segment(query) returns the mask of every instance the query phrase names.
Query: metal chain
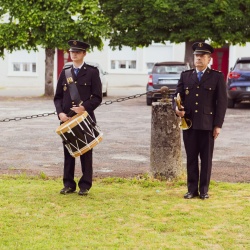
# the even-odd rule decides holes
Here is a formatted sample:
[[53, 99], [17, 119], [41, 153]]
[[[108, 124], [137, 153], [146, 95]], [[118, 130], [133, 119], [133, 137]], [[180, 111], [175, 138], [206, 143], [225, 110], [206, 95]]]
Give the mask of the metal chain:
[[119, 98], [115, 100], [110, 100], [102, 103], [99, 105], [108, 105], [112, 104], [116, 102], [120, 102], [133, 99], [138, 98], [142, 96], [147, 94], [147, 91], [146, 93], [133, 95], [131, 96]]
[[57, 114], [55, 111], [51, 113], [46, 113], [35, 115], [27, 116], [23, 117], [7, 118], [0, 120], [0, 122], [6, 122], [15, 121], [19, 121], [25, 119], [30, 119], [34, 118], [45, 117], [51, 115], [55, 115]]
[[[25, 119], [30, 119], [34, 118], [45, 117], [51, 115], [57, 115], [57, 112], [55, 111], [51, 113], [46, 113], [35, 115], [27, 116], [23, 117], [7, 118], [0, 120], [0, 122], [6, 122], [15, 121], [19, 121]], [[131, 96], [119, 98], [114, 100], [110, 100], [102, 103], [99, 105], [108, 105], [112, 104], [116, 102], [120, 102], [137, 98], [147, 94], [147, 91], [146, 93], [133, 95]]]

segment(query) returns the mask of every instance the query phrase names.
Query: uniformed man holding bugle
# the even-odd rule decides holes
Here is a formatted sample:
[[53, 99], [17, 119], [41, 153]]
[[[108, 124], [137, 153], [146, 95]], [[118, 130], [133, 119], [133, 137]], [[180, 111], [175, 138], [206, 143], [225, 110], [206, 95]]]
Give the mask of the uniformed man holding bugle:
[[209, 199], [209, 193], [208, 195], [212, 166], [212, 160], [215, 140], [219, 135], [223, 124], [227, 106], [227, 100], [226, 87], [223, 73], [212, 69], [208, 67], [211, 60], [211, 55], [214, 51], [213, 47], [206, 43], [201, 42], [197, 42], [192, 45], [194, 60], [195, 69], [192, 69], [182, 72], [176, 89], [175, 96], [179, 93], [182, 101], [182, 107], [184, 110], [180, 111], [175, 104], [174, 107], [177, 115], [191, 120], [192, 126], [188, 129], [183, 131], [183, 138], [187, 159], [187, 192], [184, 196], [185, 199], [189, 199], [197, 197], [201, 199]]

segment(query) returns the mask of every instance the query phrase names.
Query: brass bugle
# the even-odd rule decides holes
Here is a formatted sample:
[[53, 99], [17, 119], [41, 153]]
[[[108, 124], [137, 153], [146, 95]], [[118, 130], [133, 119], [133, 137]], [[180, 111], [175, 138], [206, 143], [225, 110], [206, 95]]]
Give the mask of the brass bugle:
[[[182, 117], [181, 116], [181, 121], [179, 125], [180, 129], [185, 130], [189, 129], [192, 125], [192, 121], [189, 119]], [[174, 97], [174, 99], [177, 105], [178, 109], [178, 110], [182, 111], [184, 109], [181, 106], [181, 98], [179, 93], [178, 92], [177, 97]]]

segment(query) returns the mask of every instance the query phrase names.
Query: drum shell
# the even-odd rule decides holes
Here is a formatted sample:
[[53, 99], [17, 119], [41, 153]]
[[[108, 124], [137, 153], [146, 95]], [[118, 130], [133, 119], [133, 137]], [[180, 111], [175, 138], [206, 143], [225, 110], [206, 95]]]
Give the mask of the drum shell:
[[65, 144], [65, 145], [69, 152], [73, 157], [77, 157], [85, 153], [94, 147], [100, 142], [102, 141], [102, 136], [103, 134], [89, 115], [86, 111], [82, 113], [77, 114], [67, 121], [61, 125], [56, 129], [56, 133], [61, 137]]

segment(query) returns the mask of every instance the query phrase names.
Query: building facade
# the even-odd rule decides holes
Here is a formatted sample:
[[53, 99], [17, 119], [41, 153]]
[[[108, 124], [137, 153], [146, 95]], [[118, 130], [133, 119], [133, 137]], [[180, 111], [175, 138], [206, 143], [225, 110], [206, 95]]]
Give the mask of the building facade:
[[[154, 63], [162, 61], [184, 61], [185, 47], [185, 43], [177, 44], [172, 44], [168, 42], [161, 44], [156, 43], [144, 48], [138, 48], [135, 50], [125, 46], [120, 50], [113, 50], [109, 48], [108, 41], [105, 41], [104, 47], [102, 51], [95, 49], [93, 51], [89, 51], [85, 59], [86, 62], [95, 62], [99, 63], [104, 71], [109, 73], [107, 76], [110, 87], [114, 87], [125, 86], [129, 87], [136, 86], [146, 86], [148, 75], [151, 70]], [[39, 86], [44, 87], [45, 75], [45, 51], [41, 47], [37, 52], [33, 51], [29, 52], [25, 51], [16, 51], [12, 53], [6, 52], [4, 59], [0, 59], [0, 71], [1, 75], [0, 84], [0, 88], [20, 86], [25, 87], [35, 87]], [[222, 71], [226, 75], [230, 68], [233, 67], [234, 63], [238, 57], [250, 56], [250, 43], [247, 43], [246, 46], [226, 46], [220, 49], [216, 49], [212, 61], [212, 68]], [[55, 55], [54, 76], [54, 86], [56, 86], [58, 76], [65, 62], [70, 61], [69, 53], [58, 50]]]

